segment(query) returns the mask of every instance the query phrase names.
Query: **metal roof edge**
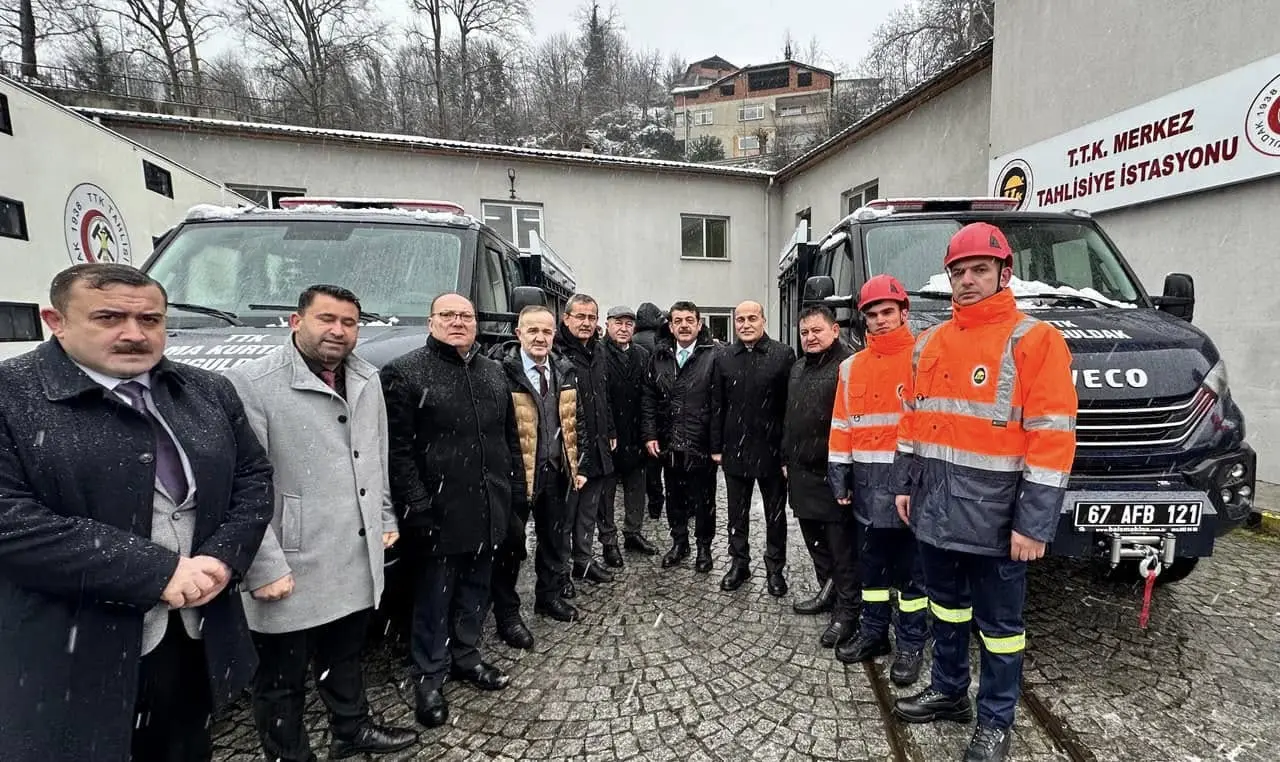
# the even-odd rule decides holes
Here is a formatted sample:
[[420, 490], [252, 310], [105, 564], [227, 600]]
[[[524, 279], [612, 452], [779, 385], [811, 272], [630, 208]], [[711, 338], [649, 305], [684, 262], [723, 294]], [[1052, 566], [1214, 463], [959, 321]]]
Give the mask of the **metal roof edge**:
[[218, 133], [235, 133], [344, 142], [363, 145], [377, 145], [459, 155], [494, 157], [563, 164], [567, 163], [616, 169], [713, 175], [730, 179], [768, 181], [774, 174], [767, 170], [736, 168], [686, 162], [580, 153], [571, 151], [494, 145], [419, 136], [307, 127], [303, 126], [248, 122], [88, 107], [75, 107], [69, 109], [81, 116], [117, 125], [169, 127]]
[[904, 113], [963, 82], [976, 73], [990, 66], [993, 48], [993, 38], [989, 38], [931, 77], [918, 84], [882, 107], [874, 111], [816, 146], [774, 173], [772, 182], [782, 183], [829, 155], [837, 152], [856, 139], [896, 119]]

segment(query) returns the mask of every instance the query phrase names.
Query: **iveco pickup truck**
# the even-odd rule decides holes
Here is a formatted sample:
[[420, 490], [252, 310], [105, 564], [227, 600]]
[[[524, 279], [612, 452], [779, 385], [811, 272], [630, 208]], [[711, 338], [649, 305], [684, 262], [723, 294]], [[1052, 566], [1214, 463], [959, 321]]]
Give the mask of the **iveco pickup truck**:
[[795, 245], [778, 263], [784, 326], [791, 330], [800, 306], [818, 301], [834, 307], [852, 345], [861, 346], [865, 331], [851, 301], [867, 278], [886, 272], [910, 288], [912, 331], [917, 332], [950, 316], [950, 286], [940, 264], [950, 237], [967, 222], [984, 221], [1001, 227], [1014, 250], [1014, 279], [1010, 285], [1023, 311], [1058, 328], [1069, 343], [1079, 401], [1076, 456], [1051, 554], [1104, 561], [1123, 571], [1145, 561], [1149, 569], [1160, 563], [1160, 582], [1175, 582], [1191, 572], [1200, 558], [1212, 554], [1216, 538], [1246, 522], [1253, 507], [1256, 455], [1246, 442], [1244, 417], [1231, 396], [1226, 368], [1211, 339], [1191, 323], [1195, 298], [1190, 275], [1168, 274], [1162, 295], [1151, 297], [1116, 247], [1090, 214], [1015, 211], [1016, 201], [1002, 198], [877, 200], [848, 215], [817, 243]]

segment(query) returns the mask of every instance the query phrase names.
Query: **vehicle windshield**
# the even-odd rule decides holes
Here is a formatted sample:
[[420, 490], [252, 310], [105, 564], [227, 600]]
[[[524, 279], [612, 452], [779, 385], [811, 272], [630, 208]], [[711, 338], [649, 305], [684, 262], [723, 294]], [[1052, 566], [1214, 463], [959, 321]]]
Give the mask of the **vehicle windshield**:
[[[165, 249], [148, 272], [166, 288], [171, 303], [197, 305], [231, 313], [246, 325], [275, 325], [290, 312], [302, 290], [314, 284], [334, 284], [355, 292], [366, 312], [401, 321], [424, 319], [434, 296], [458, 288], [463, 232], [446, 227], [341, 221], [246, 221], [187, 225]], [[202, 326], [223, 322], [214, 317], [176, 308], [170, 311], [169, 322], [178, 327]]]
[[[1025, 220], [992, 220], [1003, 230], [1014, 253], [1014, 279], [1012, 286], [1016, 296], [1029, 298], [1044, 307], [1134, 307], [1143, 301], [1139, 290], [1121, 264], [1117, 254], [1091, 225], [1067, 221]], [[940, 263], [951, 237], [965, 222], [948, 219], [922, 219], [864, 225], [864, 253], [869, 275], [887, 273], [901, 280], [910, 292], [939, 292], [937, 299], [921, 296], [918, 309], [949, 309], [950, 286]]]

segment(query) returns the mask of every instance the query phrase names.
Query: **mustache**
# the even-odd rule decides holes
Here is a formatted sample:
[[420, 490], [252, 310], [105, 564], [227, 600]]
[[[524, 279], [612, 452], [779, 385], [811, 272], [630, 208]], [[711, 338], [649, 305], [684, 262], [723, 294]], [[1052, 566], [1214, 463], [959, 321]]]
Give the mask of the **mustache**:
[[111, 354], [137, 355], [148, 354], [152, 351], [148, 343], [143, 342], [127, 342], [113, 345], [111, 349]]

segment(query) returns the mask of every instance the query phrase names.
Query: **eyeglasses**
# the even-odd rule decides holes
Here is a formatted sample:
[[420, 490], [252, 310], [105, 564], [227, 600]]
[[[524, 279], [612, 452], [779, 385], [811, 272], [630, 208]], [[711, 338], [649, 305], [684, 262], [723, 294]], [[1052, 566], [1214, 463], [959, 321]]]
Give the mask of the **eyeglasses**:
[[581, 313], [568, 313], [568, 316], [577, 320], [587, 322], [595, 322], [599, 319], [597, 314]]
[[437, 312], [432, 314], [433, 317], [437, 317], [446, 322], [450, 322], [458, 320], [464, 323], [473, 323], [476, 319], [476, 314], [471, 312], [462, 312], [449, 310]]

